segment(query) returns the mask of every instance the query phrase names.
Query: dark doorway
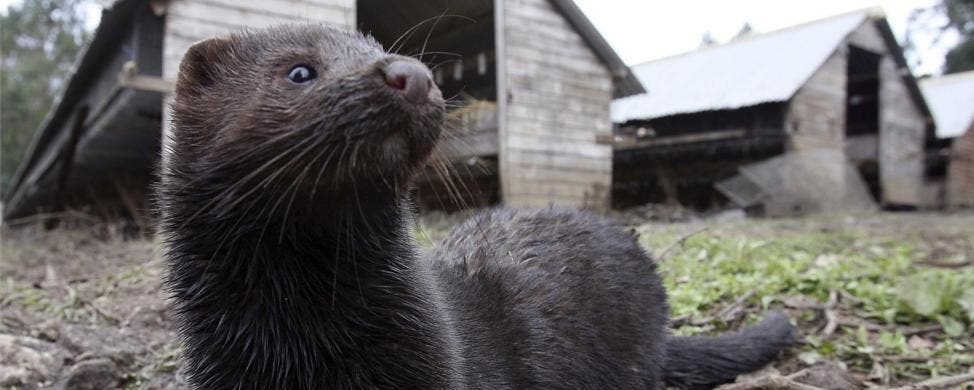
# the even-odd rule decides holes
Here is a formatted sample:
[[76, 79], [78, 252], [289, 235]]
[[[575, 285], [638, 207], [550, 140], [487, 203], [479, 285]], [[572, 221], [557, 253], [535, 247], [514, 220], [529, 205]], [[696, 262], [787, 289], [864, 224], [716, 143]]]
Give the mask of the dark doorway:
[[846, 118], [846, 135], [878, 134], [879, 126], [879, 91], [880, 87], [879, 66], [881, 55], [851, 45], [848, 60], [848, 72]]
[[881, 193], [879, 173], [880, 88], [881, 84], [879, 67], [882, 55], [850, 45], [849, 50], [847, 70], [846, 129], [846, 152], [861, 174], [874, 199], [880, 199]]

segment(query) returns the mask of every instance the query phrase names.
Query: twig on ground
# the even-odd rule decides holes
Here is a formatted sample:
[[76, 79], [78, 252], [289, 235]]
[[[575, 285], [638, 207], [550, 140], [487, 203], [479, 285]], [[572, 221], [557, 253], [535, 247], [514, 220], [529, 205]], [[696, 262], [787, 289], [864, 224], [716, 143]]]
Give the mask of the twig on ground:
[[857, 328], [861, 326], [870, 331], [880, 331], [886, 329], [879, 325], [856, 318], [851, 318], [840, 316], [837, 320], [838, 325], [849, 327], [853, 327]]
[[827, 309], [824, 313], [827, 322], [826, 323], [822, 330], [822, 336], [827, 337], [832, 336], [838, 327], [839, 323], [839, 318], [835, 310]]
[[834, 308], [838, 303], [839, 298], [837, 290], [831, 289], [829, 292], [828, 301], [827, 299], [826, 306], [828, 308]]
[[974, 381], [974, 372], [969, 372], [969, 373], [951, 376], [936, 378], [909, 385], [891, 389], [892, 390], [923, 390], [941, 389], [964, 384], [969, 384]]
[[862, 319], [839, 316], [836, 321], [838, 325], [846, 327], [851, 327], [855, 328], [862, 327], [869, 331], [898, 330], [906, 337], [935, 332], [939, 332], [943, 330], [942, 325], [938, 324], [933, 324], [917, 327], [900, 328], [883, 326]]
[[933, 324], [925, 326], [903, 329], [902, 334], [907, 337], [915, 335], [942, 331], [943, 329], [942, 325], [938, 324]]
[[823, 390], [822, 388], [802, 383], [794, 379], [805, 375], [807, 370], [802, 370], [786, 376], [775, 374], [764, 376], [741, 382], [720, 386], [718, 390], [749, 390], [768, 389], [791, 390]]
[[974, 260], [967, 260], [959, 262], [954, 262], [938, 260], [925, 260], [921, 261], [917, 261], [916, 264], [923, 265], [931, 267], [939, 268], [954, 269], [963, 268], [974, 264]]
[[686, 234], [665, 248], [658, 254], [655, 257], [657, 261], [663, 261], [669, 253], [671, 251], [677, 246], [681, 246], [690, 238], [701, 233], [710, 229], [710, 226], [705, 226], [690, 233]]
[[920, 356], [916, 356], [902, 355], [900, 356], [880, 356], [876, 357], [883, 361], [899, 363], [904, 362], [922, 363], [931, 361], [931, 357]]
[[724, 321], [725, 323], [734, 320], [741, 311], [743, 307], [747, 300], [755, 294], [755, 290], [749, 290], [749, 291], [737, 298], [734, 302], [727, 306], [717, 313], [716, 317]]
[[827, 321], [822, 331], [822, 336], [829, 337], [834, 333], [838, 326], [838, 315], [835, 309], [838, 302], [838, 292], [835, 290], [830, 290], [829, 297], [824, 307], [824, 315]]

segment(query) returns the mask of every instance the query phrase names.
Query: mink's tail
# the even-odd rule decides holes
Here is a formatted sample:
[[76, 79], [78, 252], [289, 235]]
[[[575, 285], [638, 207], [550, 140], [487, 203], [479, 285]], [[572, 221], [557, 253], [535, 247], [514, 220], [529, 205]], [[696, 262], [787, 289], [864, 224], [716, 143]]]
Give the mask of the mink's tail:
[[776, 358], [780, 351], [795, 342], [794, 329], [786, 315], [781, 312], [776, 311], [768, 314], [758, 323], [734, 333], [710, 337], [702, 337], [698, 336], [682, 337], [671, 336], [667, 338], [666, 345], [667, 358], [664, 368], [664, 380], [667, 385], [683, 389], [709, 389], [722, 384], [733, 382], [738, 375], [759, 369]]

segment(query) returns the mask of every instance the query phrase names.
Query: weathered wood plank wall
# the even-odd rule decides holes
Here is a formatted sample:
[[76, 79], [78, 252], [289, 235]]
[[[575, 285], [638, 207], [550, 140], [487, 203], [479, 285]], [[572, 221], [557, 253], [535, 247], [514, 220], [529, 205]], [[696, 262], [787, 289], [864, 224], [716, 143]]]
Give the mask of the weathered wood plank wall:
[[[823, 149], [843, 152], [845, 143], [847, 85], [848, 48], [840, 46], [796, 93], [792, 98], [785, 115], [786, 150], [796, 152], [810, 152]], [[827, 158], [813, 165], [804, 158], [798, 160], [803, 163], [794, 165], [795, 169], [806, 168], [806, 171], [782, 176], [782, 180], [789, 182], [781, 186], [795, 189], [804, 188], [803, 183], [811, 177], [830, 178], [833, 185], [829, 192], [844, 194], [846, 190], [844, 161]], [[780, 193], [777, 198], [770, 200], [766, 206], [773, 215], [788, 215], [781, 213], [784, 208], [795, 207], [796, 199], [783, 198]], [[826, 153], [811, 153], [806, 156], [832, 156]]]
[[845, 133], [847, 68], [847, 55], [848, 51], [845, 47], [841, 47], [829, 57], [804, 85], [798, 90], [791, 100], [785, 114], [785, 131], [788, 136], [786, 143], [788, 150], [800, 151], [823, 148], [828, 149], [840, 149], [844, 147]]
[[891, 58], [885, 56], [880, 65], [880, 107], [883, 107], [880, 116], [880, 177], [883, 203], [893, 205], [919, 205], [921, 201], [921, 193], [924, 183], [924, 167], [925, 155], [924, 151], [926, 123], [901, 78], [899, 69]]
[[[181, 59], [192, 44], [204, 39], [248, 28], [257, 28], [284, 23], [315, 22], [346, 29], [354, 29], [356, 24], [356, 0], [170, 0], [165, 8], [166, 24], [163, 35], [163, 50], [162, 75], [164, 79], [175, 81]], [[168, 139], [169, 125], [169, 107], [173, 98], [170, 94], [163, 101], [163, 144]], [[166, 159], [166, 150], [164, 146], [162, 158]]]
[[949, 207], [974, 207], [974, 122], [962, 136], [955, 139], [951, 148], [951, 159], [949, 164], [947, 180], [947, 202]]
[[501, 111], [500, 158], [503, 199], [509, 205], [545, 205], [553, 203], [600, 208], [609, 207], [612, 164], [612, 146], [597, 142], [597, 137], [611, 139], [611, 123], [609, 115], [612, 87], [610, 73], [573, 28], [547, 0], [505, 0], [503, 4], [501, 53], [505, 53], [502, 59], [503, 83], [506, 87], [506, 106]]
[[847, 71], [849, 44], [881, 55], [879, 74], [880, 78], [880, 109], [878, 146], [881, 189], [881, 202], [888, 205], [921, 205], [921, 191], [924, 185], [924, 156], [923, 149], [925, 142], [926, 120], [911, 93], [877, 26], [872, 21], [868, 21], [851, 33], [847, 39], [795, 95], [790, 102], [785, 121], [789, 150], [830, 149], [846, 147], [845, 120], [848, 75]]
[[880, 109], [879, 128], [879, 161], [881, 193], [881, 202], [888, 205], [903, 205], [918, 206], [922, 204], [921, 195], [924, 185], [924, 147], [927, 122], [918, 104], [911, 95], [908, 86], [904, 80], [902, 71], [897, 65], [877, 25], [871, 21], [851, 33], [847, 40], [849, 44], [869, 50], [882, 55], [879, 72], [880, 79], [879, 104]]
[[174, 0], [168, 3], [164, 43], [163, 77], [174, 81], [178, 68], [178, 64], [186, 50], [195, 42], [211, 37], [246, 28], [258, 28], [281, 23], [318, 22], [341, 28], [355, 28], [355, 0]]

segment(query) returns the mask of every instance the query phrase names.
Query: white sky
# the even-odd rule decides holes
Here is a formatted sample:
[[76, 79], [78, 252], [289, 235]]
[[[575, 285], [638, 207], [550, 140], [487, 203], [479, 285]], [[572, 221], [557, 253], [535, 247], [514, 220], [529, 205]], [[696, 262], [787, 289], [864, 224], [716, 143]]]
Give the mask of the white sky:
[[[719, 42], [726, 42], [738, 32], [745, 22], [750, 23], [756, 33], [766, 32], [855, 10], [871, 7], [881, 7], [886, 14], [894, 32], [902, 42], [909, 14], [913, 9], [933, 5], [939, 0], [704, 0], [676, 0], [662, 1], [640, 0], [574, 0], [627, 64], [631, 65], [692, 50], [698, 47], [704, 34], [708, 32]], [[939, 74], [945, 51], [958, 41], [956, 35], [947, 35], [937, 43], [933, 42], [933, 34], [914, 35], [921, 63], [914, 70], [914, 74]], [[90, 26], [94, 28], [100, 15], [99, 7], [93, 6], [89, 8]], [[0, 0], [0, 10], [6, 10], [7, 6], [23, 0]]]
[[[708, 32], [719, 42], [726, 42], [737, 33], [746, 22], [751, 24], [754, 32], [761, 33], [864, 8], [881, 7], [898, 39], [902, 42], [908, 18], [912, 9], [934, 5], [938, 0], [742, 0], [731, 1], [709, 0], [651, 1], [647, 0], [574, 0], [627, 64], [631, 65], [696, 49], [700, 44], [702, 36]], [[956, 36], [945, 36], [938, 45], [931, 44], [933, 37], [928, 34], [915, 38], [921, 58], [921, 65], [913, 71], [918, 75], [927, 73], [938, 74], [946, 49], [956, 42]]]

